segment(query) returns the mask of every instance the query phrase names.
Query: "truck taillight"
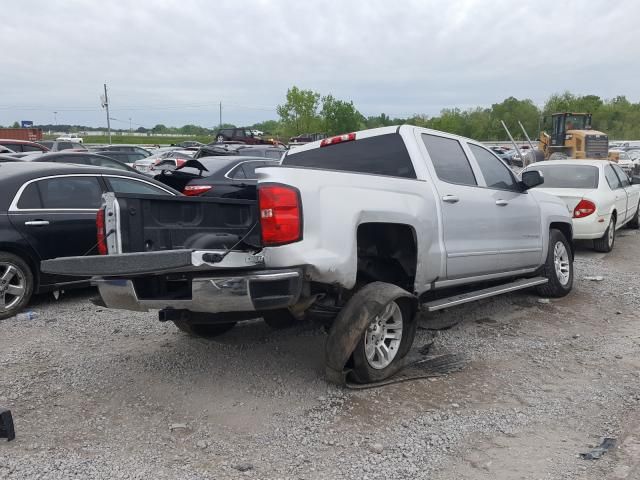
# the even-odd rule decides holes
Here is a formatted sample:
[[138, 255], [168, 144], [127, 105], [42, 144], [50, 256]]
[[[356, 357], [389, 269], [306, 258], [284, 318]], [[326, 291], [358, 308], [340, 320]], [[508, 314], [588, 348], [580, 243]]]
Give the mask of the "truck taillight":
[[182, 193], [187, 196], [197, 196], [207, 192], [208, 191], [212, 189], [212, 186], [204, 185], [186, 185], [183, 190]]
[[96, 218], [97, 240], [97, 250], [100, 255], [107, 255], [108, 251], [106, 242], [105, 223], [105, 209], [101, 208], [97, 213]]
[[573, 218], [581, 218], [586, 217], [592, 214], [596, 211], [596, 205], [592, 202], [588, 200], [583, 199], [575, 206], [573, 213]]
[[302, 208], [298, 190], [289, 186], [274, 184], [258, 185], [258, 195], [262, 241], [264, 246], [277, 246], [299, 241], [302, 237]]
[[350, 141], [354, 141], [356, 138], [356, 133], [350, 133], [327, 138], [321, 140], [320, 147], [324, 147], [336, 144]]

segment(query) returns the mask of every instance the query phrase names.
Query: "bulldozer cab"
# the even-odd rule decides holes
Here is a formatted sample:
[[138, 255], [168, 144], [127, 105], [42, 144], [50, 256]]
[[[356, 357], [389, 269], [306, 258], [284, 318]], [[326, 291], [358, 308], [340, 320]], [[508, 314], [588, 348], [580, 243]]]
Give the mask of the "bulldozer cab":
[[[565, 112], [553, 114], [551, 116], [550, 134], [552, 146], [561, 146], [565, 145], [566, 133], [571, 130], [591, 130], [591, 119], [592, 115], [589, 113], [575, 113]], [[548, 120], [548, 116], [545, 120]]]

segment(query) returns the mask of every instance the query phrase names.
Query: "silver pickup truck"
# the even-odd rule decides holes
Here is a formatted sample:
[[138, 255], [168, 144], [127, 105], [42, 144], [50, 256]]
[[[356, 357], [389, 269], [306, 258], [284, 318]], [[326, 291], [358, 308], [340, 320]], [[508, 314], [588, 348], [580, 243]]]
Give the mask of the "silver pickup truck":
[[238, 321], [263, 317], [268, 324], [279, 328], [308, 316], [325, 319], [331, 325], [326, 346], [327, 378], [340, 382], [347, 374], [356, 382], [380, 381], [398, 371], [415, 337], [417, 311], [434, 311], [518, 289], [535, 287], [542, 295], [560, 297], [569, 293], [573, 283], [572, 217], [564, 203], [556, 197], [530, 189], [545, 181], [539, 171], [526, 172], [520, 181], [496, 155], [476, 141], [436, 131], [410, 126], [378, 128], [324, 139], [289, 151], [278, 166], [258, 169], [257, 201], [225, 198], [184, 198], [108, 193], [97, 219], [99, 243], [104, 255], [43, 261], [42, 270], [53, 273], [92, 276], [106, 307], [141, 311], [159, 310], [160, 319], [173, 321], [179, 329], [198, 336], [215, 336], [228, 330]]

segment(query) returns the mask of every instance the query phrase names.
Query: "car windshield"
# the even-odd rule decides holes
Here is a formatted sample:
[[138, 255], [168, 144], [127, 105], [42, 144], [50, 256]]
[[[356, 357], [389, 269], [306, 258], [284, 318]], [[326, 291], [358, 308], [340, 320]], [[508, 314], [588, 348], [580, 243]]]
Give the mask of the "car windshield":
[[598, 187], [598, 168], [594, 166], [584, 165], [536, 165], [528, 168], [527, 170], [536, 170], [542, 173], [544, 181], [540, 188], [570, 188], [593, 189]]

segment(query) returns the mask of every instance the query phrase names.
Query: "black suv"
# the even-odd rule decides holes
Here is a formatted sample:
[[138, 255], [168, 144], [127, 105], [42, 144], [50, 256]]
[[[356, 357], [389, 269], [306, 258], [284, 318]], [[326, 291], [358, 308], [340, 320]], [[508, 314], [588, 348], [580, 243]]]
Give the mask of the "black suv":
[[271, 143], [253, 135], [249, 129], [243, 128], [226, 128], [218, 130], [214, 137], [217, 142], [239, 142], [247, 144], [266, 144]]

